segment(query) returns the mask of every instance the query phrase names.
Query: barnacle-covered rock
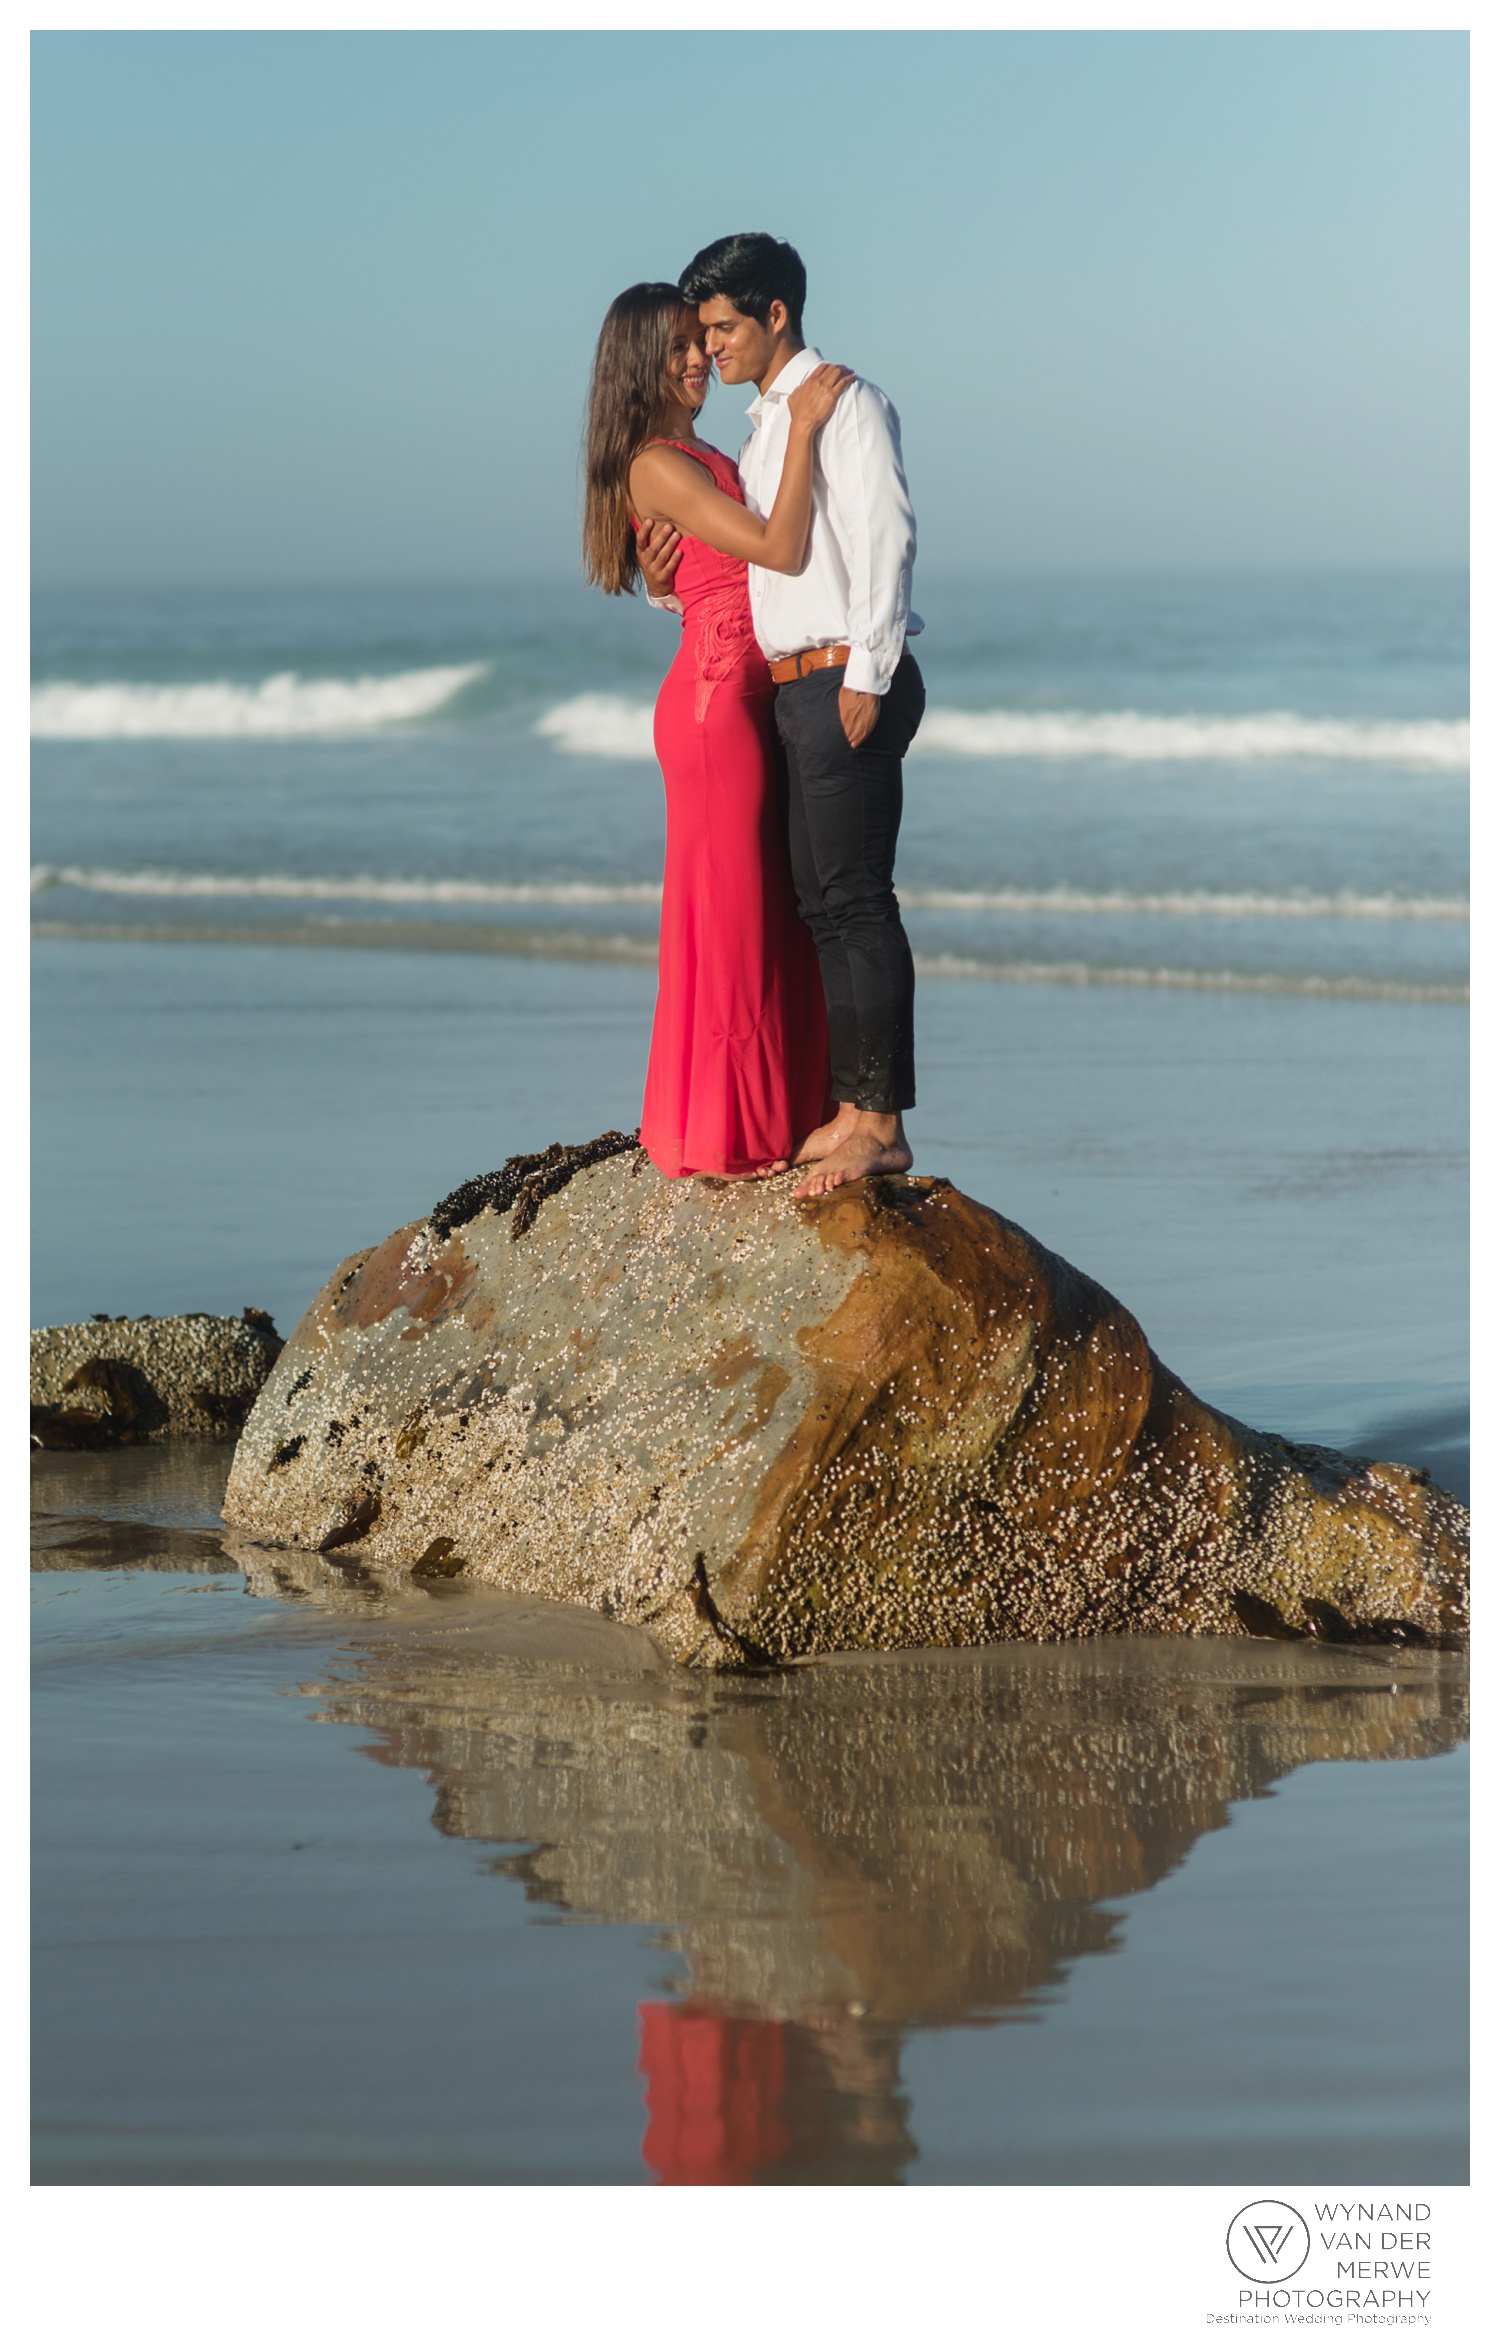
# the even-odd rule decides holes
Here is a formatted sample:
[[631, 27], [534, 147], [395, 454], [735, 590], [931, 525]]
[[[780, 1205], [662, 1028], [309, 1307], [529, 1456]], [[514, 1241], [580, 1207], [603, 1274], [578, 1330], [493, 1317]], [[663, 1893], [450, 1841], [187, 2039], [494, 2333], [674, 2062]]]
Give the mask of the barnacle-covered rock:
[[[602, 1137], [583, 1157], [537, 1154], [465, 1222], [450, 1203], [340, 1266], [289, 1340], [240, 1440], [225, 1519], [262, 1540], [319, 1550], [347, 1569], [469, 1576], [647, 1626], [679, 1660], [719, 1668], [845, 1649], [1181, 1632], [1444, 1643], [1467, 1628], [1466, 1512], [1419, 1471], [1287, 1443], [1213, 1411], [1158, 1362], [1133, 1317], [1101, 1288], [1008, 1221], [936, 1178], [880, 1178], [797, 1202], [790, 1177], [762, 1184], [662, 1179], [635, 1148]], [[514, 1207], [528, 1175], [547, 1192]]]
[[89, 1322], [37, 1329], [31, 1333], [31, 1435], [33, 1444], [46, 1449], [99, 1449], [191, 1439], [231, 1439], [239, 1434], [282, 1346], [270, 1315], [248, 1306], [240, 1318], [200, 1314], [129, 1319], [97, 1316]]

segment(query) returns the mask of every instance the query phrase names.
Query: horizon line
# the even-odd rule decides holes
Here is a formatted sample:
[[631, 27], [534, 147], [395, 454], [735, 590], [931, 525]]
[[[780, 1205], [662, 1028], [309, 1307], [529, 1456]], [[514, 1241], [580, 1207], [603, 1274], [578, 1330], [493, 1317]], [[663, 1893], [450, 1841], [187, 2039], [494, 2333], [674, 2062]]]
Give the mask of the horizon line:
[[[986, 568], [932, 566], [925, 571], [930, 581], [942, 585], [1006, 584], [1041, 581], [1182, 580], [1299, 577], [1469, 576], [1473, 562], [1468, 554], [1453, 557], [1365, 560], [1308, 559], [1023, 565]], [[325, 571], [298, 573], [263, 571], [236, 573], [186, 570], [167, 572], [31, 573], [32, 592], [110, 589], [336, 589], [459, 585], [482, 588], [533, 589], [540, 585], [577, 584], [584, 592], [591, 589], [580, 571], [445, 569], [428, 567], [399, 570], [351, 572]]]

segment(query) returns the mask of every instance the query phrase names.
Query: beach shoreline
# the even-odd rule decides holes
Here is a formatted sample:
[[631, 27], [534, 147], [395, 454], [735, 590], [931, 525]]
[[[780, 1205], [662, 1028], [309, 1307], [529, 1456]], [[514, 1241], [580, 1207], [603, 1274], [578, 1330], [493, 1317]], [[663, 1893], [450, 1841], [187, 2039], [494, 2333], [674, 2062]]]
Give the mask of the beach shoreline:
[[[671, 2160], [664, 2122], [679, 2041], [783, 2069], [791, 2126], [826, 2142], [752, 2178], [993, 2183], [1463, 2180], [1461, 1657], [1219, 1639], [844, 1658], [770, 1705], [752, 1680], [656, 1679], [634, 1632], [439, 1579], [400, 1598], [354, 1566], [244, 1570], [223, 1542], [224, 1445], [38, 1459], [39, 2181], [637, 2183]], [[899, 879], [919, 957], [917, 1173], [949, 1178], [1116, 1293], [1167, 1366], [1216, 1409], [1290, 1439], [1422, 1467], [1467, 1494], [1467, 882], [1462, 770], [1371, 761], [995, 760], [949, 751], [913, 760]], [[263, 1309], [288, 1333], [336, 1265], [512, 1154], [636, 1126], [653, 1009], [660, 786], [650, 765], [536, 731], [578, 695], [577, 635], [554, 671], [506, 639], [447, 711], [358, 737], [52, 738], [37, 742], [35, 1320]], [[1451, 593], [1018, 594], [927, 605], [933, 703], [983, 721], [1028, 691], [1066, 709], [1457, 723], [1463, 708]], [[370, 600], [308, 601], [268, 594], [256, 619], [214, 601], [188, 654], [118, 643], [189, 638], [198, 613], [109, 598], [41, 637], [55, 677], [180, 687], [212, 670], [250, 696], [278, 669], [358, 679], [372, 663]], [[386, 598], [387, 673], [472, 664], [476, 601]], [[595, 677], [638, 720], [669, 636], [627, 626]], [[819, 1832], [846, 1773], [868, 1788], [842, 1845]], [[924, 1839], [953, 1851], [941, 1877], [910, 1864]]]

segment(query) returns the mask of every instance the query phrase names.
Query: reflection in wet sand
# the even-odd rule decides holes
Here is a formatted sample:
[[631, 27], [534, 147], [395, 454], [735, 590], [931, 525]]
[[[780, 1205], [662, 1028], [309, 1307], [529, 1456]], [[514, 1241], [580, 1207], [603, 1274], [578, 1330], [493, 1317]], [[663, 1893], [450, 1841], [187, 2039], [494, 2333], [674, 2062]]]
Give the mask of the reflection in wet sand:
[[857, 2023], [845, 2014], [804, 2021], [744, 2017], [693, 1999], [679, 2005], [651, 2001], [641, 2006], [641, 2070], [646, 2080], [647, 2129], [641, 2155], [662, 2184], [716, 2185], [759, 2182], [865, 2185], [894, 2182], [917, 2152], [907, 2130], [905, 2104], [898, 2093], [900, 2031], [884, 2022]]
[[257, 1546], [214, 1525], [226, 1454], [164, 1451], [42, 1455], [35, 1465], [37, 1566], [50, 1572], [103, 1566], [218, 1574], [242, 1568], [251, 1592], [290, 1606], [335, 1648], [309, 1692], [322, 1719], [358, 1726], [375, 1761], [426, 1773], [442, 1834], [496, 1846], [492, 1865], [563, 1919], [647, 1926], [683, 1958], [680, 1993], [639, 2009], [645, 2166], [664, 2183], [899, 2183], [914, 2158], [899, 2063], [911, 2030], [1044, 2018], [1075, 1961], [1124, 1944], [1121, 1899], [1154, 1886], [1242, 1801], [1309, 1761], [1423, 1758], [1452, 1748], [1466, 1732], [1465, 1669], [1459, 1656], [1256, 1641], [1111, 1640], [831, 1660], [762, 1675], [690, 1674], [660, 1657], [649, 1638], [585, 1612], [448, 1583], [393, 1589], [344, 1551], [327, 1558]]
[[1242, 1801], [1308, 1761], [1424, 1758], [1453, 1747], [1466, 1731], [1465, 1670], [1458, 1656], [1242, 1641], [1116, 1640], [834, 1660], [758, 1676], [693, 1676], [660, 1658], [647, 1638], [580, 1612], [444, 1585], [422, 1602], [292, 1553], [239, 1550], [268, 1590], [302, 1594], [347, 1616], [348, 1650], [314, 1687], [323, 1719], [368, 1730], [371, 1758], [427, 1774], [442, 1833], [500, 1846], [493, 1867], [566, 1918], [651, 1926], [684, 1958], [681, 1998], [641, 2006], [641, 2058], [649, 2120], [642, 2154], [660, 2180], [673, 2183], [892, 2183], [914, 2154], [900, 2089], [899, 2050], [906, 2030], [1039, 2017], [1077, 1958], [1118, 1948], [1123, 1918], [1108, 1902], [1153, 1887]]
[[219, 1511], [233, 1447], [227, 1444], [183, 1443], [98, 1451], [34, 1451], [31, 1466], [31, 1571], [36, 1572], [129, 1569], [146, 1572], [232, 1574], [240, 1571], [239, 1559], [227, 1553]]

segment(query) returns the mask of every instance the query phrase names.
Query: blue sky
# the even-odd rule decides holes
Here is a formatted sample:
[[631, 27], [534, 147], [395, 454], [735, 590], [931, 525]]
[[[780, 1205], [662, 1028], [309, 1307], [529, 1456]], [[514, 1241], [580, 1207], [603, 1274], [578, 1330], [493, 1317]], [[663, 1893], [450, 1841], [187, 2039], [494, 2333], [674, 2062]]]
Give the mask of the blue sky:
[[[776, 34], [44, 34], [34, 40], [35, 527], [38, 570], [49, 579], [556, 576], [576, 571], [576, 448], [585, 374], [602, 310], [626, 282], [670, 274], [712, 236], [750, 225], [790, 236], [810, 267], [809, 338], [882, 384], [901, 410], [924, 565], [948, 573], [1449, 563], [1466, 551], [1467, 42], [1456, 34]], [[706, 430], [732, 451], [746, 393], [714, 391]]]

